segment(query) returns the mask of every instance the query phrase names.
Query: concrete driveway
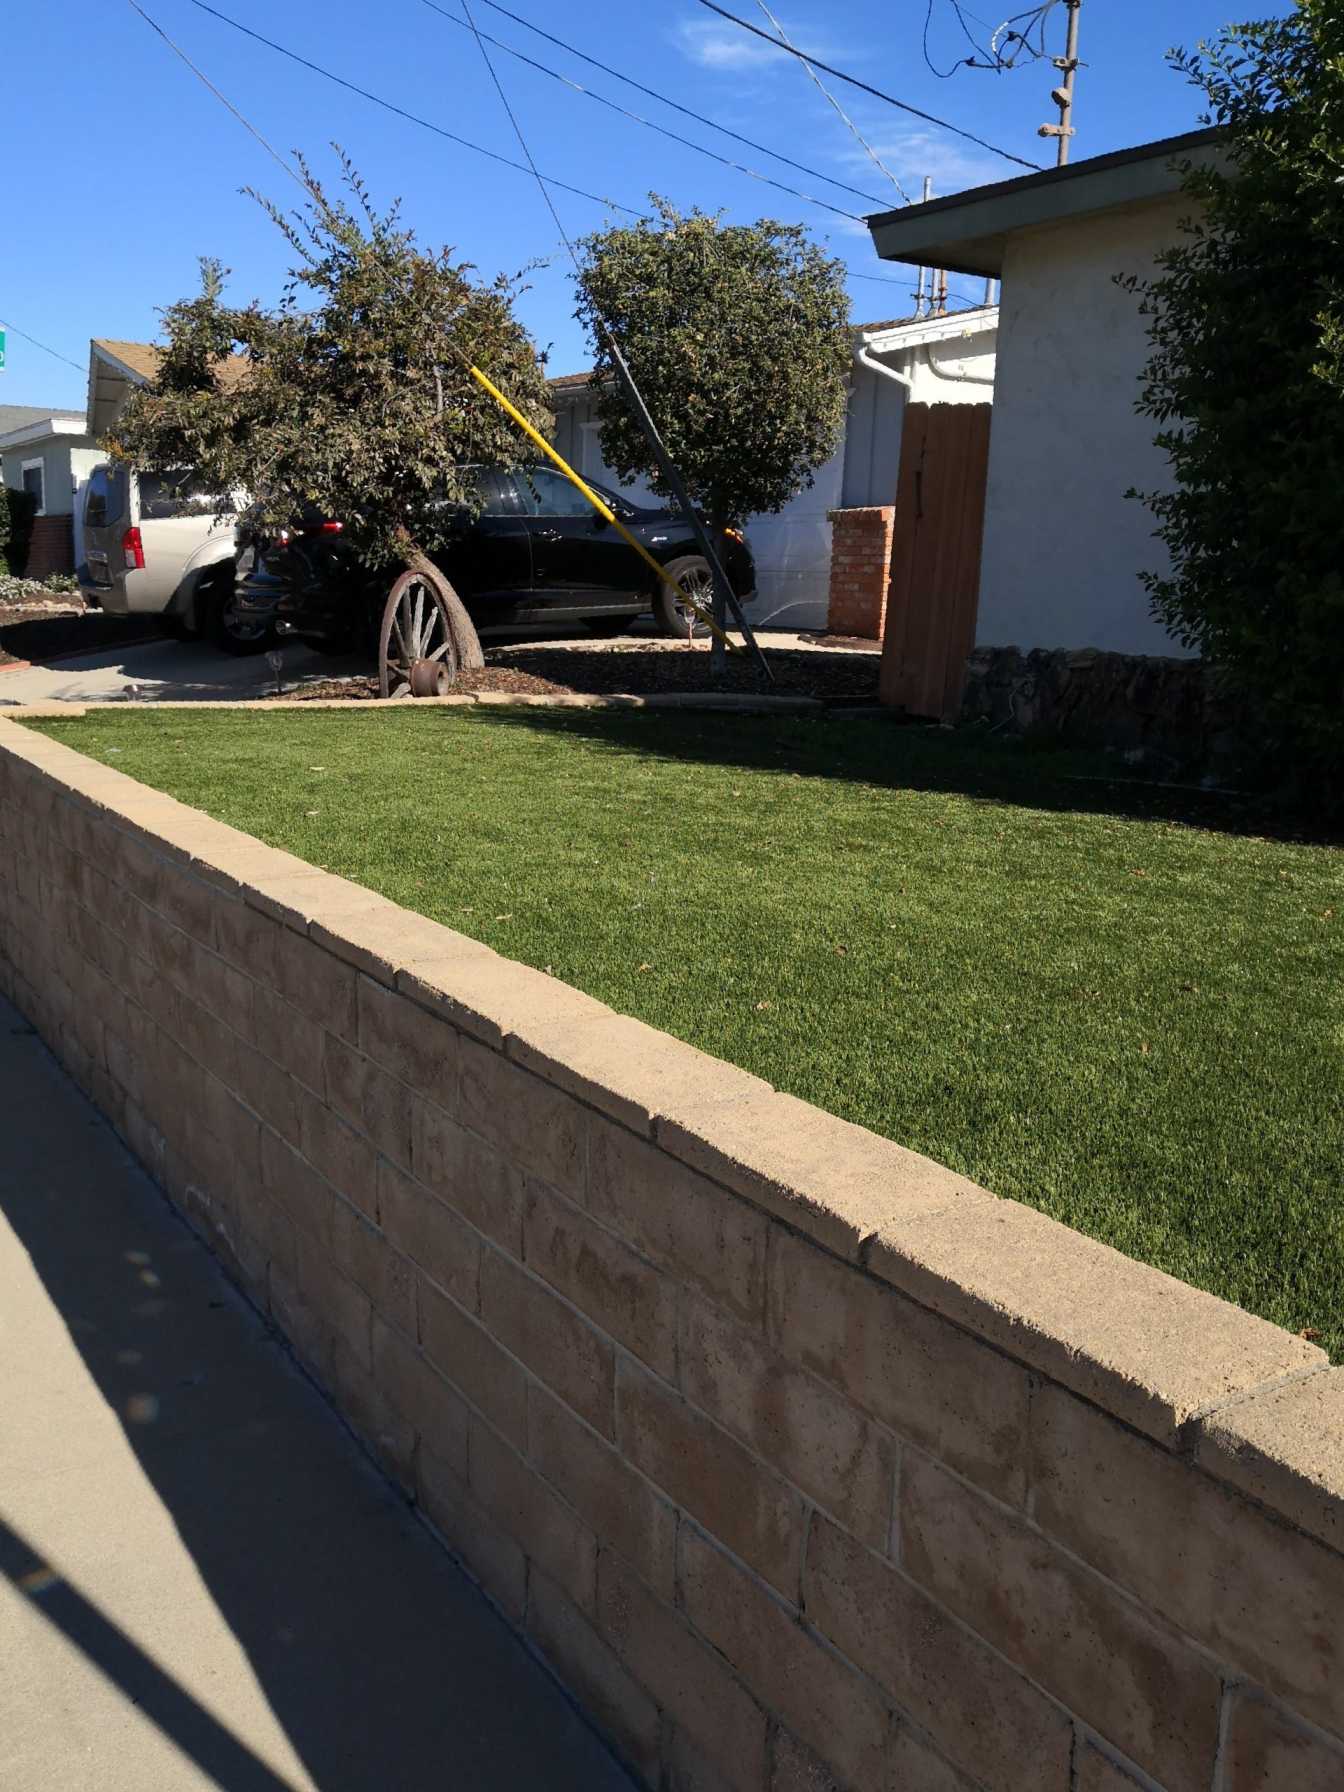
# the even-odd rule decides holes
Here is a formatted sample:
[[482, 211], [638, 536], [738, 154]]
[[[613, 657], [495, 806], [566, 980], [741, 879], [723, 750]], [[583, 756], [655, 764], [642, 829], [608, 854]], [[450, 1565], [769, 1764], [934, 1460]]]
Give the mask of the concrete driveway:
[[[155, 640], [41, 664], [0, 668], [0, 706], [45, 702], [228, 700], [275, 696], [277, 675], [264, 655], [235, 658], [201, 641]], [[286, 690], [297, 684], [368, 670], [366, 662], [320, 655], [294, 641], [279, 648], [282, 663], [279, 676]]]

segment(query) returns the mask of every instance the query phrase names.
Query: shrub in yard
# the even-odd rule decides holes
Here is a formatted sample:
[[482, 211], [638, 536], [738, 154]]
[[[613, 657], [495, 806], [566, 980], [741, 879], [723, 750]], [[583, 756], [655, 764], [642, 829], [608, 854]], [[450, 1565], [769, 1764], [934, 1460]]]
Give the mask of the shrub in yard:
[[622, 353], [693, 499], [717, 531], [754, 513], [779, 511], [836, 451], [844, 425], [851, 351], [843, 267], [810, 242], [803, 228], [767, 220], [736, 226], [696, 211], [686, 215], [655, 197], [658, 217], [592, 234], [582, 244], [578, 315], [592, 335], [596, 400], [604, 459], [624, 481], [642, 476], [661, 497], [672, 497], [652, 461], [646, 437], [615, 380], [607, 330]]
[[1283, 733], [1315, 760], [1344, 758], [1344, 562], [1339, 551], [1339, 494], [1344, 478], [1344, 211], [1340, 183], [1344, 154], [1344, 10], [1336, 0], [1300, 0], [1289, 17], [1228, 27], [1196, 52], [1173, 51], [1170, 61], [1207, 95], [1210, 121], [1226, 127], [1226, 165], [1187, 171], [1185, 188], [1198, 205], [1178, 244], [1159, 258], [1156, 278], [1126, 283], [1142, 292], [1153, 347], [1138, 408], [1160, 425], [1156, 440], [1169, 456], [1175, 480], [1170, 490], [1143, 494], [1170, 555], [1170, 570], [1145, 576], [1154, 612], [1178, 639], [1224, 664], [1261, 697]]
[[21, 489], [0, 486], [0, 561], [12, 574], [21, 575], [27, 563], [37, 502], [33, 495]]
[[549, 393], [540, 357], [512, 309], [517, 287], [503, 276], [487, 283], [448, 250], [423, 250], [394, 207], [379, 214], [349, 161], [341, 158], [350, 201], [329, 198], [299, 158], [311, 195], [303, 214], [285, 214], [261, 201], [297, 257], [279, 305], [231, 307], [223, 301], [225, 271], [217, 261], [203, 260], [201, 293], [163, 311], [166, 344], [156, 378], [135, 393], [108, 446], [114, 454], [141, 468], [192, 467], [208, 490], [251, 494], [244, 523], [267, 532], [285, 526], [305, 504], [342, 519], [349, 539], [371, 567], [403, 562], [443, 544], [457, 506], [473, 502], [470, 463], [517, 465], [526, 438], [468, 374], [469, 363], [479, 364], [537, 426], [550, 429]]

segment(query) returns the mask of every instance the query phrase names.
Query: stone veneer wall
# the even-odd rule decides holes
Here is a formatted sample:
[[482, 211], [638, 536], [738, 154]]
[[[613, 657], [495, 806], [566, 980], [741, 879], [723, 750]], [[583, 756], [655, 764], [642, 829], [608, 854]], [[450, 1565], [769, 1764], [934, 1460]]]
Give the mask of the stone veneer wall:
[[6, 720], [0, 720], [0, 983], [256, 1301], [268, 1310], [371, 1448], [652, 1788], [795, 1792], [843, 1786], [885, 1792], [1337, 1792], [1344, 1783], [1344, 1379], [1314, 1347], [607, 1009], [559, 983], [237, 832]]
[[890, 564], [895, 513], [893, 506], [873, 506], [834, 510], [827, 513], [832, 526], [832, 542], [827, 621], [828, 633], [882, 641], [890, 578]]
[[1121, 752], [1135, 762], [1162, 769], [1233, 775], [1262, 751], [1266, 731], [1226, 676], [1201, 659], [1118, 654], [1094, 649], [1060, 650], [978, 647], [969, 656], [960, 714], [962, 722], [985, 722], [1002, 731]]

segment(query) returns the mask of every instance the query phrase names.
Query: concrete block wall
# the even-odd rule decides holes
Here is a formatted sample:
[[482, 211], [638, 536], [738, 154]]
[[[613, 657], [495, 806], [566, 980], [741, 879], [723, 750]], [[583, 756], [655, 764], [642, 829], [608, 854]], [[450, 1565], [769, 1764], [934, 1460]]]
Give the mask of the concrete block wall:
[[283, 1332], [390, 1473], [651, 1787], [663, 1792], [1135, 1792], [1339, 1792], [1344, 1774], [1344, 1377], [1312, 1346], [698, 1053], [555, 982], [0, 718], [0, 983]]
[[882, 640], [889, 585], [894, 518], [894, 506], [871, 506], [834, 510], [827, 513], [833, 529], [827, 623], [829, 633]]

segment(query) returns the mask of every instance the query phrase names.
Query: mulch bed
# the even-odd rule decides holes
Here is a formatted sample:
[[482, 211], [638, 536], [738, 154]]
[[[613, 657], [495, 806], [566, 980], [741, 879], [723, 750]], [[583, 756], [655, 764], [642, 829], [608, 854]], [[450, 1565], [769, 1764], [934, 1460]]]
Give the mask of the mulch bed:
[[[486, 649], [486, 669], [462, 675], [453, 688], [458, 693], [488, 692], [521, 695], [703, 693], [769, 694], [816, 697], [838, 704], [867, 705], [877, 703], [879, 656], [842, 654], [824, 649], [765, 649], [775, 682], [765, 687], [754, 662], [741, 655], [731, 655], [723, 677], [712, 677], [708, 649], [662, 648], [634, 642], [599, 649], [532, 646]], [[358, 702], [378, 697], [377, 678], [365, 676], [308, 683], [285, 694], [293, 702], [335, 697]]]
[[0, 667], [35, 662], [39, 663], [159, 638], [164, 632], [158, 618], [114, 616], [87, 607], [78, 594], [53, 594], [50, 598], [22, 600], [16, 603], [0, 603]]

